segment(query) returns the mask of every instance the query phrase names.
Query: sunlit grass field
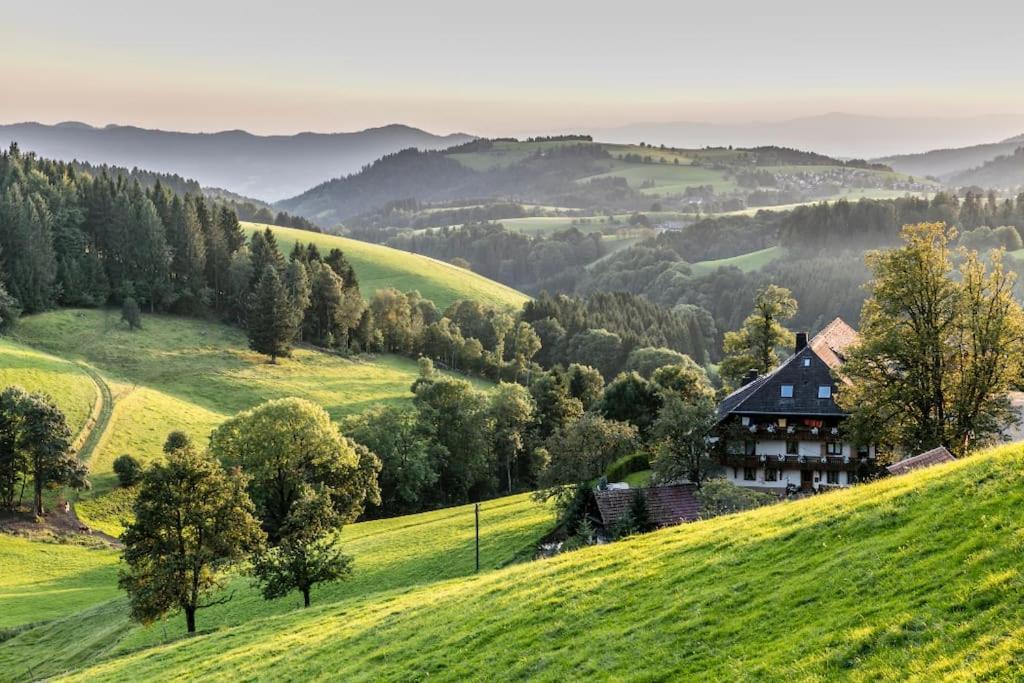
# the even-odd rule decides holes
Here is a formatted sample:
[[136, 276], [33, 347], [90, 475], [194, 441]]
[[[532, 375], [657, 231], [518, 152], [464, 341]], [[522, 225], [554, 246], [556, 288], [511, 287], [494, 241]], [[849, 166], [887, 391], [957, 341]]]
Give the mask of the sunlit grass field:
[[[315, 244], [324, 256], [333, 248], [341, 249], [355, 269], [362, 294], [369, 299], [377, 289], [392, 287], [401, 291], [417, 290], [426, 298], [432, 300], [441, 311], [454, 301], [461, 299], [473, 299], [492, 306], [519, 309], [528, 298], [525, 294], [482, 276], [441, 261], [384, 246], [342, 237], [287, 228], [272, 227], [281, 250], [287, 257], [296, 241]], [[243, 228], [250, 234], [268, 226], [243, 222]]]
[[96, 388], [89, 376], [79, 367], [68, 361], [13, 342], [7, 339], [0, 339], [0, 389], [13, 385], [17, 385], [30, 392], [46, 394], [56, 401], [65, 414], [72, 432], [77, 432], [84, 425], [92, 410], [96, 400]]
[[320, 599], [310, 611], [297, 609], [93, 663], [75, 674], [73, 680], [121, 680], [135, 678], [414, 680], [563, 680], [584, 678], [662, 680], [1018, 680], [1024, 672], [1024, 580], [1019, 565], [1024, 543], [1024, 454], [1018, 445], [897, 478], [663, 531], [476, 576], [453, 578], [329, 604]]
[[[402, 596], [448, 580], [473, 576], [475, 569], [473, 506], [463, 506], [416, 515], [354, 524], [344, 528], [341, 538], [345, 551], [354, 557], [354, 574], [350, 580], [313, 589], [313, 608], [303, 611], [310, 616], [332, 606], [359, 614], [371, 605], [395, 604]], [[14, 680], [31, 666], [36, 676], [48, 676], [111, 657], [146, 650], [167, 641], [180, 644], [185, 636], [183, 620], [179, 614], [145, 628], [128, 621], [126, 600], [120, 596], [102, 604], [97, 603], [116, 594], [110, 563], [115, 553], [91, 551], [93, 564], [68, 564], [63, 576], [68, 590], [87, 589], [105, 572], [104, 594], [52, 613], [50, 618], [63, 614], [64, 619], [30, 629], [0, 644], [0, 680]], [[533, 546], [554, 521], [550, 510], [525, 494], [486, 502], [481, 505], [481, 575], [532, 556]], [[198, 612], [198, 624], [202, 634], [225, 632], [255, 622], [277, 623], [293, 614], [302, 600], [293, 596], [269, 602], [261, 598], [244, 575], [236, 577], [227, 589], [235, 594], [229, 603]], [[15, 566], [27, 568], [18, 582], [26, 582], [34, 557], [44, 558], [47, 545], [33, 542], [28, 549], [35, 553], [23, 564], [21, 556], [10, 552], [0, 536], [0, 564], [10, 557]], [[34, 601], [26, 598], [17, 604], [29, 605]]]

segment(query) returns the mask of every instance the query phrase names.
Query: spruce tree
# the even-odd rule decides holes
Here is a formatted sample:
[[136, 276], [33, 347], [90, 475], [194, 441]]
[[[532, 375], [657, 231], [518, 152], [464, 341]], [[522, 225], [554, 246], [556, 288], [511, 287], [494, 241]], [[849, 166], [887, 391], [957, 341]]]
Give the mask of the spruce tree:
[[251, 296], [247, 317], [247, 323], [250, 346], [255, 351], [270, 356], [272, 363], [276, 363], [278, 356], [289, 357], [292, 343], [296, 335], [298, 321], [302, 319], [296, 315], [292, 300], [276, 269], [268, 265], [264, 270]]

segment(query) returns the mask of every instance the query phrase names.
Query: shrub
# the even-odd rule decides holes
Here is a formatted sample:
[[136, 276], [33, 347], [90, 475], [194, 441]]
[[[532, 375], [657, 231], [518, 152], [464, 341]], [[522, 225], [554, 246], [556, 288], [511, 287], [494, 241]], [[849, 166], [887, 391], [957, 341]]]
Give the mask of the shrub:
[[130, 455], [124, 454], [115, 459], [113, 463], [113, 469], [119, 480], [121, 487], [129, 487], [134, 485], [141, 479], [143, 471], [142, 465], [134, 458]]
[[714, 478], [704, 482], [696, 494], [698, 500], [701, 506], [701, 517], [706, 519], [717, 516], [754, 508], [779, 501], [778, 496], [772, 494], [755, 491], [733, 484], [723, 478]]
[[606, 477], [609, 482], [620, 482], [625, 480], [628, 475], [647, 470], [651, 468], [649, 457], [647, 453], [641, 451], [624, 456], [609, 465], [606, 471]]

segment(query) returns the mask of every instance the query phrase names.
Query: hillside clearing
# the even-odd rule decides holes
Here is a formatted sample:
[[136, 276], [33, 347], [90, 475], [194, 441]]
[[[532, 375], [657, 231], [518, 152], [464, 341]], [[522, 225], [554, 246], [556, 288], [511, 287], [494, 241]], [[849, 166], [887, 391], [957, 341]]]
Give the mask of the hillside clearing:
[[270, 227], [276, 236], [280, 250], [287, 257], [296, 241], [315, 244], [324, 256], [333, 248], [342, 250], [356, 272], [362, 294], [368, 299], [379, 289], [391, 287], [402, 291], [417, 290], [442, 310], [455, 301], [461, 299], [473, 299], [485, 304], [500, 308], [519, 308], [529, 299], [525, 294], [482, 276], [441, 261], [380, 245], [332, 235], [244, 222], [243, 227], [248, 234]]
[[345, 602], [300, 610], [117, 657], [77, 672], [70, 680], [194, 677], [237, 680], [259, 678], [391, 680], [431, 677], [445, 680], [512, 679], [564, 680], [568, 677], [668, 679], [745, 679], [856, 680], [1017, 679], [1024, 670], [1024, 580], [1019, 569], [1024, 517], [1024, 449], [1018, 444], [902, 477], [667, 530], [542, 561], [376, 597], [368, 605]]
[[752, 272], [760, 269], [781, 257], [784, 253], [782, 247], [776, 246], [728, 258], [698, 262], [691, 264], [691, 269], [693, 276], [697, 277], [708, 274], [722, 267], [735, 267], [744, 272]]
[[[289, 397], [306, 398], [324, 407], [335, 420], [380, 404], [399, 405], [411, 400], [410, 387], [419, 374], [415, 360], [391, 355], [348, 358], [307, 348], [296, 349], [293, 357], [274, 365], [248, 348], [245, 333], [236, 328], [195, 319], [160, 315], [144, 315], [142, 330], [128, 331], [119, 321], [119, 314], [109, 310], [65, 309], [23, 318], [15, 336], [22, 343], [20, 355], [0, 354], [0, 365], [52, 368], [79, 374], [93, 401], [96, 389], [88, 376], [76, 366], [60, 358], [85, 361], [102, 373], [113, 389], [114, 405], [110, 423], [89, 459], [92, 490], [81, 493], [75, 509], [84, 523], [116, 537], [122, 530], [121, 520], [130, 512], [131, 496], [117, 487], [111, 464], [117, 456], [127, 453], [146, 463], [162, 457], [162, 444], [171, 430], [183, 430], [201, 445], [215, 426], [232, 415], [268, 400]], [[488, 383], [474, 380], [476, 387], [486, 388]], [[42, 349], [58, 358], [33, 350]]]

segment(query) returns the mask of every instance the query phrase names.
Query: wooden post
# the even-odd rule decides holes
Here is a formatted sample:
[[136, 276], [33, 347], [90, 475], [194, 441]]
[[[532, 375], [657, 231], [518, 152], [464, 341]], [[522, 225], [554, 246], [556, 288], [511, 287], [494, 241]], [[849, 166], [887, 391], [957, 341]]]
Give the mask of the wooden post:
[[480, 567], [480, 549], [479, 542], [480, 542], [479, 525], [480, 503], [475, 503], [475, 543], [476, 565], [476, 571], [478, 574]]

